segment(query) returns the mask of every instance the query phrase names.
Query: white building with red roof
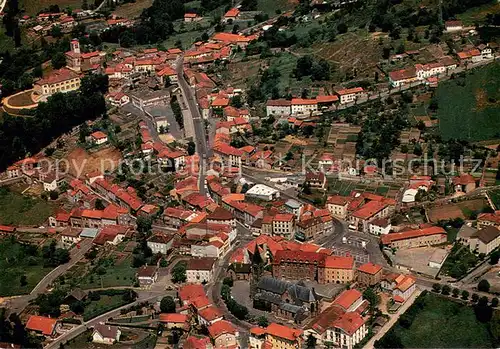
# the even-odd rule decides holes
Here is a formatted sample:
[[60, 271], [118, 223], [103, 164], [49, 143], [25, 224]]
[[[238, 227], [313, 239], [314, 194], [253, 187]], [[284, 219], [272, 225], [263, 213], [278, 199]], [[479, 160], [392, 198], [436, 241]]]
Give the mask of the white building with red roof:
[[357, 87], [353, 88], [337, 90], [336, 93], [339, 96], [341, 104], [345, 104], [354, 102], [360, 98], [366, 97], [366, 93], [362, 87]]
[[238, 338], [239, 340], [239, 333], [232, 323], [225, 320], [221, 320], [216, 322], [208, 327], [209, 336], [215, 344], [215, 348], [237, 348], [239, 345]]
[[99, 145], [106, 143], [108, 141], [108, 137], [107, 136], [104, 132], [100, 131], [95, 131], [97, 132], [93, 132], [90, 136], [91, 141], [96, 144]]

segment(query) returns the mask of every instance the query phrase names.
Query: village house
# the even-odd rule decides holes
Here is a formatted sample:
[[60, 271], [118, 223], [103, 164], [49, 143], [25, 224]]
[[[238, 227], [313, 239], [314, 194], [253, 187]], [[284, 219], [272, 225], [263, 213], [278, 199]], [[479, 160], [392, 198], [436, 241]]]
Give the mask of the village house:
[[204, 308], [198, 311], [197, 316], [198, 314], [198, 321], [200, 325], [209, 326], [210, 326], [219, 321], [223, 320], [223, 315], [222, 311], [218, 308], [212, 305], [209, 306]]
[[366, 319], [361, 316], [363, 309], [367, 307], [367, 302], [362, 299], [362, 294], [354, 289], [343, 291], [332, 304], [322, 312], [305, 327], [303, 338], [307, 340], [311, 336], [316, 339], [316, 345], [321, 346], [331, 342], [336, 347], [352, 349], [365, 338], [368, 333], [368, 329], [366, 325]]
[[240, 10], [236, 8], [231, 8], [233, 9], [228, 10], [223, 17], [223, 23], [228, 24], [230, 24], [238, 18], [240, 14]]
[[100, 323], [95, 325], [93, 330], [92, 337], [92, 342], [94, 343], [111, 345], [119, 341], [121, 335], [121, 331], [118, 327], [106, 325], [104, 323]]
[[385, 218], [377, 218], [369, 222], [369, 227], [368, 225], [369, 232], [370, 234], [380, 236], [378, 235], [382, 235], [389, 234], [392, 227], [392, 226], [389, 220]]
[[389, 75], [389, 81], [392, 87], [400, 87], [404, 85], [408, 85], [414, 82], [418, 81], [417, 73], [416, 72], [415, 68], [411, 67], [412, 68], [403, 69], [395, 71], [390, 72]]
[[243, 153], [242, 151], [229, 145], [225, 143], [216, 144], [213, 148], [214, 154], [219, 157], [221, 161], [224, 166], [234, 167], [241, 168], [241, 161]]
[[186, 271], [187, 279], [187, 283], [206, 283], [212, 281], [213, 274], [217, 258], [203, 257], [201, 258], [192, 258], [187, 261]]
[[249, 339], [250, 349], [280, 348], [281, 349], [295, 349], [303, 347], [304, 339], [302, 338], [303, 330], [291, 328], [277, 323], [270, 323], [266, 328], [256, 327], [250, 329], [250, 335]]
[[334, 195], [332, 196], [328, 196], [326, 205], [328, 209], [332, 216], [333, 216], [340, 219], [346, 219], [347, 217], [348, 212], [348, 208], [350, 200], [348, 197], [346, 197], [338, 195]]
[[445, 21], [445, 28], [446, 32], [451, 32], [462, 31], [464, 27], [462, 21], [456, 20]]
[[197, 22], [203, 20], [203, 17], [200, 16], [196, 13], [185, 13], [184, 16], [184, 22], [189, 23], [193, 22]]
[[276, 100], [268, 100], [266, 103], [266, 115], [269, 116], [273, 115], [282, 116], [287, 116], [291, 114], [292, 112], [292, 103], [290, 100], [282, 99], [278, 99]]
[[108, 138], [106, 134], [101, 131], [96, 131], [91, 134], [90, 137], [91, 142], [97, 145], [100, 145], [108, 142]]
[[430, 63], [424, 65], [420, 64], [416, 64], [415, 66], [417, 77], [418, 79], [423, 80], [424, 80], [430, 77], [446, 73], [446, 69], [445, 66], [440, 63]]
[[272, 273], [275, 278], [286, 278], [292, 280], [314, 280], [319, 282], [318, 278], [321, 274], [318, 270], [325, 265], [324, 264], [325, 255], [321, 253], [301, 251], [279, 250], [276, 253], [272, 262]]
[[344, 89], [336, 91], [336, 94], [339, 96], [340, 100], [340, 104], [345, 104], [355, 102], [359, 99], [364, 97], [366, 94], [363, 88], [361, 87], [355, 87], [357, 88]]
[[158, 266], [154, 265], [147, 266], [147, 265], [139, 268], [137, 272], [137, 278], [141, 287], [148, 287], [155, 283], [158, 277]]
[[314, 188], [324, 189], [327, 183], [327, 181], [326, 177], [324, 173], [319, 171], [314, 171], [316, 172], [307, 172], [306, 175], [305, 179], [305, 183], [311, 187]]
[[91, 70], [95, 70], [100, 67], [103, 62], [104, 62], [106, 53], [98, 51], [82, 53], [80, 49], [80, 44], [77, 39], [73, 39], [70, 43], [70, 51], [65, 53], [66, 59], [66, 67], [73, 71], [78, 73], [87, 71]]
[[357, 269], [357, 282], [362, 285], [369, 286], [373, 286], [377, 285], [381, 281], [383, 274], [383, 270], [382, 266], [370, 262], [360, 265]]
[[148, 247], [151, 248], [153, 254], [157, 254], [160, 253], [166, 256], [171, 249], [174, 241], [174, 235], [169, 235], [161, 233], [157, 233], [155, 234], [154, 234], [148, 239], [147, 244]]
[[316, 99], [305, 99], [295, 98], [291, 100], [291, 111], [292, 115], [301, 114], [310, 114], [314, 112], [318, 111], [318, 104]]
[[127, 95], [122, 92], [117, 92], [115, 93], [109, 93], [107, 97], [108, 102], [113, 106], [117, 107], [121, 107], [129, 103], [130, 99]]
[[387, 275], [383, 276], [381, 283], [381, 289], [386, 292], [389, 292], [392, 296], [395, 302], [403, 303], [415, 292], [416, 288], [416, 281], [414, 277], [409, 275], [397, 274], [392, 273]]
[[[67, 227], [62, 233], [61, 231], [61, 241], [63, 245], [64, 246], [68, 248], [75, 244], [78, 244], [81, 240], [80, 236], [81, 230], [82, 229], [76, 228]], [[69, 214], [67, 214], [68, 220], [69, 222]]]
[[297, 225], [297, 232], [295, 237], [297, 240], [304, 241], [311, 240], [315, 239], [320, 236], [324, 234], [324, 228], [323, 221], [321, 217], [312, 217], [307, 219], [298, 221], [296, 225]]
[[169, 330], [180, 329], [184, 331], [189, 331], [190, 327], [190, 316], [186, 314], [174, 313], [162, 313], [159, 317], [160, 323], [164, 324], [165, 328]]
[[468, 193], [476, 189], [476, 182], [475, 178], [471, 175], [469, 174], [463, 173], [459, 176], [453, 177], [452, 182], [452, 183], [455, 189], [455, 192], [459, 192]]
[[478, 253], [489, 254], [499, 246], [500, 246], [500, 231], [497, 227], [491, 226], [487, 226], [480, 229], [470, 236], [469, 241], [469, 246], [471, 251], [477, 251]]
[[384, 201], [373, 200], [363, 205], [358, 209], [351, 213], [348, 218], [349, 218], [350, 227], [352, 227], [356, 230], [364, 232], [369, 232], [369, 222], [375, 219], [384, 218], [390, 214], [391, 210], [391, 205]]
[[236, 347], [238, 344], [239, 333], [237, 329], [229, 322], [225, 320], [221, 320], [216, 322], [208, 327], [209, 336], [213, 342], [216, 348], [227, 348]]
[[47, 337], [52, 337], [55, 333], [57, 323], [57, 319], [41, 316], [31, 315], [28, 320], [25, 326], [25, 329], [38, 336], [41, 335]]
[[482, 213], [478, 215], [477, 220], [477, 225], [478, 229], [483, 228], [489, 226], [493, 226], [500, 229], [500, 211], [496, 211], [495, 213]]

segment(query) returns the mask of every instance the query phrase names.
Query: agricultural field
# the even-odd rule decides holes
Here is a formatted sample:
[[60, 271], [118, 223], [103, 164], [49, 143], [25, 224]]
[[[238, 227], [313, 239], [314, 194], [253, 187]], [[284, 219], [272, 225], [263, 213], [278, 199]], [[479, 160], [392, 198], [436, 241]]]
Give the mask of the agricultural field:
[[7, 225], [40, 226], [55, 212], [55, 204], [48, 202], [36, 197], [26, 196], [13, 190], [9, 190], [8, 188], [0, 188], [0, 224]]
[[84, 310], [83, 317], [85, 321], [93, 318], [101, 314], [103, 314], [111, 310], [115, 309], [130, 302], [124, 300], [123, 294], [118, 294], [114, 295], [101, 295], [99, 300], [89, 302], [89, 304], [85, 306]]
[[125, 18], [132, 19], [139, 17], [144, 9], [151, 7], [153, 0], [135, 0], [135, 1], [119, 5], [113, 12], [114, 15]]
[[[413, 317], [413, 321], [410, 321], [409, 327], [403, 327], [400, 321], [394, 325], [384, 337], [382, 341], [388, 336], [399, 337], [403, 346], [407, 348], [484, 348], [493, 347], [493, 339], [488, 328], [488, 324], [482, 323], [477, 320], [472, 308], [461, 303], [427, 292], [423, 292], [417, 299], [415, 303], [407, 311], [402, 317]], [[412, 316], [408, 315], [413, 312]]]
[[273, 1], [265, 0], [257, 0], [257, 10], [263, 12], [267, 14], [271, 17], [276, 16], [276, 11], [279, 10], [283, 13], [287, 11], [291, 10], [300, 2], [295, 0], [277, 0]]
[[466, 78], [459, 78], [443, 82], [437, 89], [436, 94], [438, 101], [438, 109], [437, 116], [439, 120], [439, 129], [443, 138], [448, 139], [452, 138], [461, 139], [465, 139], [471, 141], [480, 141], [495, 138], [500, 138], [500, 118], [498, 118], [500, 111], [500, 63], [492, 63], [485, 67], [467, 72]]
[[457, 16], [457, 18], [463, 21], [464, 25], [473, 26], [477, 23], [484, 23], [487, 15], [490, 13], [494, 14], [495, 12], [496, 14], [500, 13], [500, 3], [491, 3], [493, 4], [488, 4], [471, 9]]
[[[53, 268], [43, 266], [44, 262], [42, 257], [37, 255], [30, 255], [29, 251], [24, 248], [23, 245], [8, 238], [0, 239], [0, 254], [2, 257], [0, 260], [0, 270], [3, 270], [0, 274], [0, 296], [10, 296], [24, 294], [28, 294]], [[21, 281], [22, 275], [26, 276], [26, 282]]]
[[133, 286], [135, 279], [136, 269], [131, 267], [132, 258], [131, 254], [116, 252], [115, 252], [110, 256], [99, 260], [91, 270], [87, 270], [87, 265], [83, 264], [78, 264], [69, 271], [68, 272], [68, 276], [76, 280], [79, 287], [86, 289], [128, 286]]
[[117, 168], [122, 156], [120, 151], [113, 147], [107, 147], [96, 152], [90, 153], [79, 147], [69, 153], [67, 157], [70, 166], [69, 173], [74, 176], [79, 177], [91, 172], [98, 171], [103, 173], [107, 170], [111, 172]]
[[349, 181], [344, 181], [332, 179], [328, 179], [328, 194], [336, 194], [344, 196], [348, 196], [353, 191], [360, 191], [380, 195], [382, 196], [394, 198], [397, 194], [400, 188], [399, 186], [395, 185], [382, 185], [378, 186]]
[[51, 5], [58, 5], [62, 9], [69, 7], [73, 9], [81, 8], [82, 4], [82, 0], [19, 0], [19, 8], [24, 10], [26, 14], [31, 16], [35, 15], [44, 9], [49, 7]]

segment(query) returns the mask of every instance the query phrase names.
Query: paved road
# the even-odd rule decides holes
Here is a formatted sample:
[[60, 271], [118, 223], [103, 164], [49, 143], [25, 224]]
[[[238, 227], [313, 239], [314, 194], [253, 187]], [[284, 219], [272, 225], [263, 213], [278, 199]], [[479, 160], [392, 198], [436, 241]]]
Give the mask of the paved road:
[[196, 147], [196, 151], [200, 158], [199, 173], [199, 186], [200, 194], [205, 195], [207, 191], [205, 185], [205, 167], [208, 158], [207, 139], [205, 129], [204, 120], [203, 120], [193, 91], [185, 79], [183, 69], [183, 57], [180, 56], [175, 65], [179, 82], [179, 86], [181, 89], [191, 116], [192, 125], [194, 130], [194, 140]]
[[67, 263], [59, 266], [53, 270], [42, 279], [34, 288], [29, 295], [25, 295], [15, 298], [13, 298], [8, 301], [7, 308], [12, 312], [20, 313], [28, 304], [28, 303], [34, 299], [40, 294], [45, 293], [47, 289], [57, 278], [65, 273], [79, 261], [84, 257], [85, 253], [89, 251], [92, 246], [92, 239], [84, 239], [80, 244], [80, 249], [75, 247], [70, 252], [70, 261]]
[[135, 302], [128, 304], [99, 316], [88, 321], [83, 324], [76, 327], [55, 339], [55, 340], [46, 346], [45, 345], [45, 349], [54, 349], [59, 348], [61, 344], [63, 344], [81, 334], [90, 328], [101, 322], [104, 322], [111, 317], [119, 315], [121, 310], [137, 304], [143, 302], [152, 300], [158, 297], [158, 294], [153, 292], [142, 292], [142, 293]]

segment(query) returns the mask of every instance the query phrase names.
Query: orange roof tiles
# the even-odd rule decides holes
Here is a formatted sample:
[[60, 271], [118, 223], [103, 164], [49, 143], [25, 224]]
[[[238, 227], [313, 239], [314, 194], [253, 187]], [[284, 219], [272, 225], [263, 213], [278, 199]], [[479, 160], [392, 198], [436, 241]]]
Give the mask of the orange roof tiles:
[[350, 308], [356, 301], [362, 297], [362, 296], [361, 292], [355, 289], [344, 290], [334, 301], [333, 304], [339, 305], [340, 306], [344, 309], [346, 310]]
[[237, 331], [235, 327], [229, 322], [225, 320], [221, 320], [216, 322], [208, 327], [208, 330], [211, 338], [215, 339], [219, 337], [220, 335], [225, 334], [231, 334], [235, 335]]
[[205, 296], [206, 297], [204, 289], [202, 285], [198, 284], [193, 284], [191, 285], [185, 285], [178, 289], [178, 294], [180, 299], [184, 302], [189, 301], [201, 296]]
[[302, 336], [303, 332], [303, 330], [297, 329], [295, 329], [275, 323], [271, 323], [266, 329], [266, 333], [274, 337], [283, 338], [289, 341], [297, 341]]
[[219, 308], [213, 306], [209, 306], [209, 307], [203, 309], [198, 312], [199, 316], [200, 316], [204, 319], [210, 322], [219, 318], [223, 317], [223, 314]]
[[171, 313], [161, 313], [159, 317], [160, 322], [169, 323], [185, 323], [189, 320], [189, 316], [185, 314]]
[[32, 315], [28, 320], [26, 324], [26, 329], [36, 331], [41, 333], [46, 336], [50, 336], [54, 331], [58, 319], [48, 318], [48, 317]]
[[371, 217], [379, 212], [384, 209], [387, 205], [381, 202], [377, 201], [370, 201], [364, 205], [359, 209], [356, 211], [352, 213], [352, 216], [362, 219], [367, 219]]
[[356, 269], [360, 272], [361, 272], [372, 275], [374, 275], [381, 271], [382, 270], [382, 266], [370, 262], [368, 263], [363, 264]]
[[353, 269], [354, 267], [354, 258], [350, 256], [327, 256], [325, 259], [325, 268], [342, 269]]
[[392, 233], [381, 236], [381, 242], [385, 245], [392, 243], [394, 241], [409, 239], [418, 237], [425, 236], [440, 234], [446, 235], [446, 231], [441, 227], [433, 226], [433, 227], [421, 229], [412, 230], [398, 233]]

